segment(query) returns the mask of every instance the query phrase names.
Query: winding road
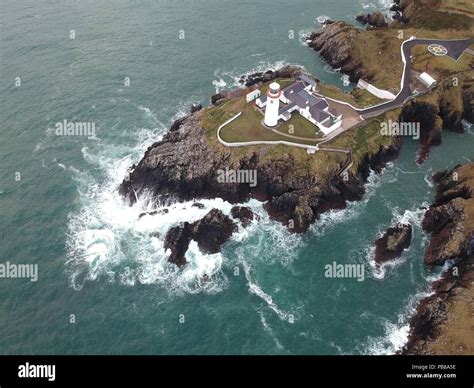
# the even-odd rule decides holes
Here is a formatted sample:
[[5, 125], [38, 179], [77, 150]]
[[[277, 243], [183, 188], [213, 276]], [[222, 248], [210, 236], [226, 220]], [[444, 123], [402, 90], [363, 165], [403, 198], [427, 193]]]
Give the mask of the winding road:
[[[353, 109], [362, 118], [367, 118], [379, 115], [385, 112], [402, 106], [412, 95], [410, 87], [412, 64], [410, 58], [412, 48], [417, 45], [430, 45], [437, 44], [446, 48], [446, 55], [457, 61], [466, 50], [469, 50], [470, 45], [474, 44], [474, 38], [450, 40], [436, 39], [419, 39], [415, 37], [411, 37], [403, 42], [401, 46], [401, 55], [404, 66], [401, 81], [401, 85], [400, 90], [395, 99], [378, 105], [363, 109], [354, 108], [351, 104], [342, 101], [332, 100], [336, 103], [345, 105]], [[342, 133], [352, 128], [359, 123], [346, 127], [342, 127], [319, 139], [304, 138], [292, 135], [288, 135], [274, 130], [273, 131], [281, 135], [298, 140], [314, 140], [319, 144], [314, 146], [293, 143], [282, 141], [255, 141], [235, 143], [228, 143], [223, 141], [220, 137], [220, 130], [240, 115], [240, 113], [220, 126], [217, 131], [218, 141], [227, 146], [234, 147], [263, 144], [282, 144], [304, 148], [311, 148], [323, 151], [350, 153], [350, 150], [325, 147], [318, 148], [323, 144], [326, 143]]]
[[474, 44], [474, 38], [467, 39], [453, 40], [427, 39], [419, 39], [411, 37], [403, 42], [401, 46], [401, 50], [402, 60], [405, 66], [403, 72], [401, 82], [401, 88], [395, 99], [366, 109], [355, 109], [364, 117], [375, 116], [389, 110], [402, 106], [412, 95], [410, 88], [411, 70], [411, 62], [410, 57], [412, 48], [417, 45], [423, 45], [438, 44], [444, 46], [447, 50], [447, 55], [457, 61], [466, 49], [467, 50], [471, 44]]

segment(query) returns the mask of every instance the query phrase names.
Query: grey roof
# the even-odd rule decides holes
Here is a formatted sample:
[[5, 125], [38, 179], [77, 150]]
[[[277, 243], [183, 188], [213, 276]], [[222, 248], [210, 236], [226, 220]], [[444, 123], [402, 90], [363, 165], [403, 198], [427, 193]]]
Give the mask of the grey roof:
[[278, 114], [280, 115], [284, 113], [294, 107], [297, 104], [294, 102], [290, 102], [289, 104], [279, 109], [279, 113]]
[[310, 94], [304, 90], [301, 91], [297, 94], [304, 99], [308, 105], [313, 106], [317, 104], [323, 100], [314, 96]]
[[321, 110], [314, 106], [310, 108], [310, 110], [311, 116], [318, 122], [322, 122], [329, 118], [330, 116], [328, 113]]
[[266, 95], [262, 95], [257, 99], [261, 100], [262, 103], [266, 102], [267, 98], [267, 97]]
[[304, 110], [308, 106], [310, 113], [317, 122], [323, 122], [331, 116], [324, 110], [328, 108], [328, 104], [325, 99], [312, 95], [305, 90], [306, 85], [305, 84], [306, 80], [300, 76], [301, 81], [297, 81], [283, 90], [284, 96], [289, 100], [289, 104], [279, 110], [279, 116], [297, 105]]
[[307, 75], [305, 74], [301, 74], [299, 77], [299, 79], [307, 84], [312, 86], [316, 85], [316, 82]]
[[304, 90], [305, 86], [302, 82], [297, 81], [289, 86], [283, 90], [283, 92], [286, 98], [290, 99], [290, 95], [291, 96], [294, 94], [298, 93], [303, 90]]

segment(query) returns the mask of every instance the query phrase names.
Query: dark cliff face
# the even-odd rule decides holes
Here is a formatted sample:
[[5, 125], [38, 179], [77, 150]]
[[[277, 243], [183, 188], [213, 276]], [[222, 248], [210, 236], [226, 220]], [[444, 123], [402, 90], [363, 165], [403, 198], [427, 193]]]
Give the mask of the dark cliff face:
[[420, 140], [419, 153], [417, 162], [422, 163], [428, 155], [430, 148], [441, 144], [442, 136], [442, 132], [441, 121], [438, 115], [438, 109], [435, 105], [419, 101], [412, 101], [406, 105], [405, 105], [400, 115], [400, 122], [408, 123], [419, 123], [420, 127]]
[[[448, 260], [454, 260], [453, 268], [446, 272], [441, 279], [433, 284], [434, 294], [422, 300], [418, 306], [415, 314], [410, 321], [410, 333], [408, 341], [401, 353], [408, 354], [435, 354], [441, 351], [446, 354], [451, 346], [445, 341], [451, 341], [449, 324], [455, 319], [457, 325], [465, 325], [452, 316], [453, 306], [457, 305], [469, 311], [469, 305], [472, 301], [474, 273], [474, 162], [463, 166], [458, 166], [451, 170], [435, 174], [433, 178], [437, 185], [437, 193], [433, 204], [426, 213], [422, 225], [424, 230], [430, 233], [430, 241], [425, 253], [424, 261], [429, 266], [442, 265]], [[452, 350], [457, 353], [463, 350], [456, 348]], [[472, 319], [465, 324], [472, 326]]]
[[334, 68], [340, 68], [343, 73], [348, 75], [351, 82], [356, 82], [361, 78], [371, 80], [359, 61], [354, 58], [353, 53], [354, 43], [360, 32], [357, 28], [345, 22], [338, 21], [327, 25], [320, 30], [312, 33], [308, 38], [308, 45], [316, 51]]
[[[222, 198], [232, 203], [242, 203], [253, 197], [266, 202], [265, 208], [273, 219], [280, 221], [293, 232], [304, 232], [324, 211], [346, 207], [346, 201], [360, 200], [364, 192], [364, 183], [371, 169], [378, 171], [389, 161], [393, 160], [398, 154], [399, 144], [389, 147], [382, 147], [373, 155], [367, 155], [359, 166], [356, 174], [349, 174], [348, 179], [344, 180], [338, 174], [339, 167], [335, 166], [333, 171], [328, 171], [323, 181], [312, 169], [295, 169], [296, 162], [291, 152], [270, 157], [265, 157], [270, 148], [264, 146], [258, 151], [245, 154], [237, 159], [232, 157], [233, 149], [222, 147], [217, 150], [209, 146], [200, 125], [199, 111], [173, 125], [173, 129], [159, 142], [152, 145], [146, 152], [142, 160], [130, 171], [130, 176], [125, 179], [119, 189], [123, 196], [131, 203], [146, 190], [152, 193], [156, 200], [164, 202], [189, 200], [203, 198]], [[256, 170], [257, 183], [254, 188], [248, 183], [227, 183], [219, 180], [221, 171]]]
[[356, 20], [363, 24], [378, 28], [387, 27], [388, 25], [383, 14], [380, 12], [373, 12], [375, 13], [367, 14], [361, 14], [357, 15]]
[[463, 256], [467, 250], [471, 240], [474, 236], [474, 221], [472, 218], [474, 211], [474, 187], [471, 175], [474, 168], [474, 164], [463, 166], [459, 166], [448, 172], [436, 175], [438, 189], [434, 203], [426, 213], [422, 223], [423, 229], [431, 234], [431, 240], [425, 254], [425, 262], [429, 265], [441, 265], [447, 260], [454, 259]]

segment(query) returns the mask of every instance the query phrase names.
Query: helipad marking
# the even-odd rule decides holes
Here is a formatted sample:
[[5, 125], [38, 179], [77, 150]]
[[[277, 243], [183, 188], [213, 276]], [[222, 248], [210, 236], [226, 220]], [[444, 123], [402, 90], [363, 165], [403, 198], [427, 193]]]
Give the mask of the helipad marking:
[[428, 46], [428, 51], [431, 53], [436, 56], [444, 56], [448, 54], [447, 48], [439, 44], [432, 44]]

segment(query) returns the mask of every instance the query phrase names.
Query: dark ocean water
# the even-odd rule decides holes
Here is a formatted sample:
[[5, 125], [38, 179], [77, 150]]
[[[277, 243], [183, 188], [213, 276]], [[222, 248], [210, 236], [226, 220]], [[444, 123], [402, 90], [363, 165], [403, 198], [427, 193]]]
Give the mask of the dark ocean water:
[[[188, 257], [190, 265], [182, 272], [167, 264], [162, 239], [150, 235], [157, 232], [161, 235], [180, 221], [194, 221], [216, 206], [228, 212], [232, 206], [220, 200], [204, 201], [205, 209], [191, 208], [191, 203], [176, 204], [168, 216], [138, 218], [139, 214], [153, 205], [144, 199], [132, 208], [125, 206], [115, 191], [128, 167], [139, 160], [145, 149], [165, 132], [172, 121], [196, 102], [207, 104], [216, 87], [231, 86], [241, 74], [289, 63], [301, 64], [323, 81], [342, 86], [341, 74], [329, 71], [323, 62], [298, 39], [318, 25], [317, 16], [353, 21], [353, 16], [364, 9], [385, 8], [384, 2], [332, 1], [160, 1], [6, 1], [2, 4], [0, 55], [1, 125], [0, 140], [0, 262], [39, 264], [39, 280], [0, 279], [0, 353], [5, 354], [278, 354], [331, 354], [392, 353], [405, 341], [409, 314], [436, 274], [427, 272], [421, 261], [427, 237], [421, 232], [422, 206], [430, 203], [434, 193], [429, 177], [434, 172], [472, 159], [473, 132], [444, 135], [444, 142], [423, 166], [415, 165], [416, 143], [407, 139], [399, 159], [379, 176], [371, 176], [366, 198], [342, 211], [326, 214], [303, 236], [290, 235], [283, 227], [269, 220], [258, 201], [249, 202], [263, 220], [232, 238], [221, 254], [205, 256], [192, 244]], [[390, 223], [404, 219], [414, 226], [414, 238], [410, 249], [395, 265], [378, 271], [371, 266], [372, 242]], [[331, 262], [365, 264], [365, 280], [324, 278], [324, 266]], [[54, 135], [56, 121], [95, 122], [96, 137]], [[212, 275], [209, 283], [199, 281], [204, 273]], [[15, 88], [15, 77], [21, 78], [21, 86]], [[296, 38], [289, 39], [289, 30], [293, 30]], [[127, 76], [131, 86], [123, 85]], [[18, 171], [22, 180], [14, 180]], [[72, 313], [76, 323], [70, 323]]]

